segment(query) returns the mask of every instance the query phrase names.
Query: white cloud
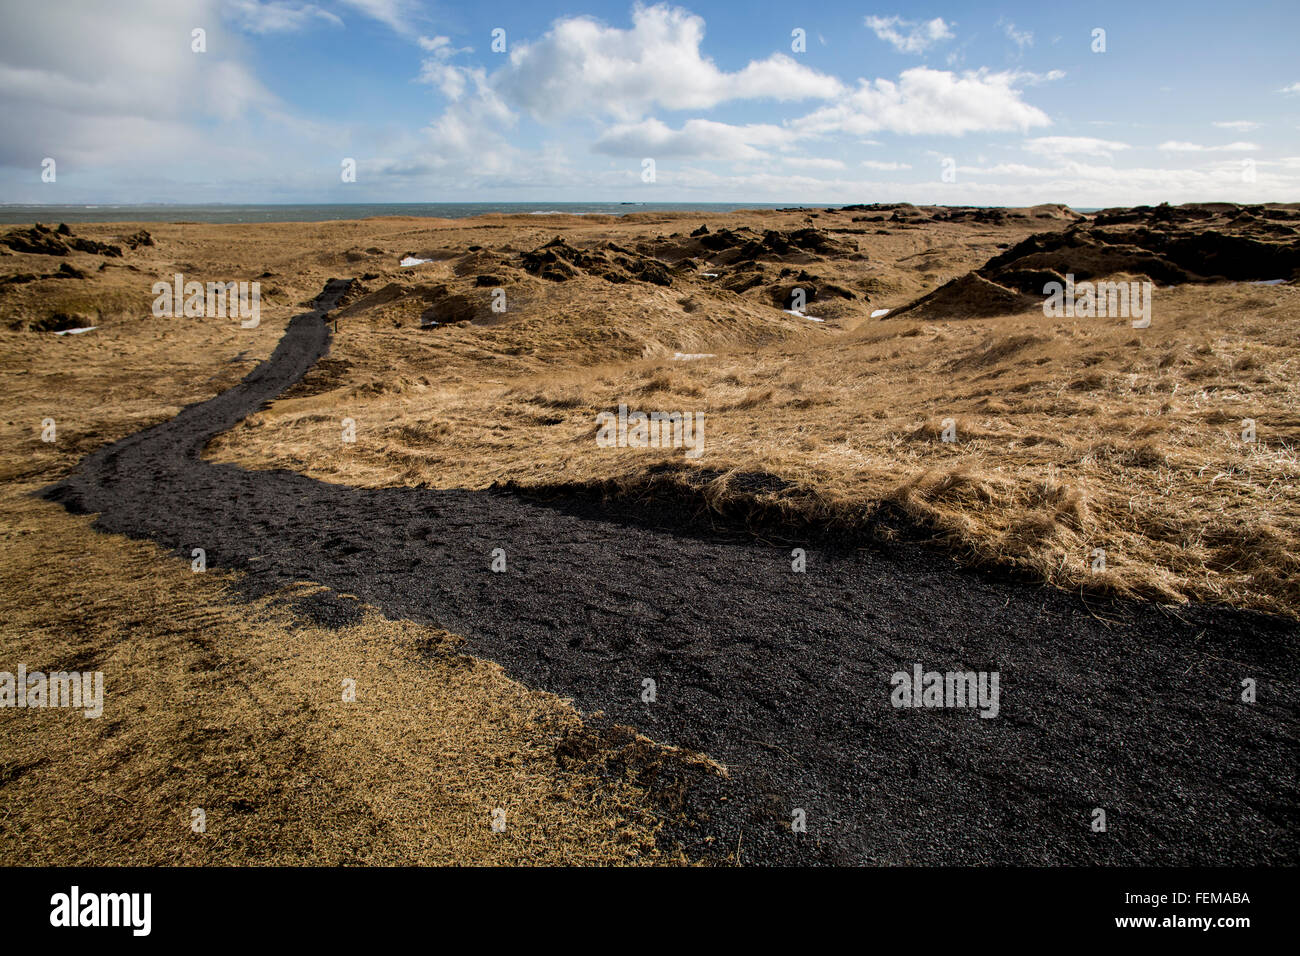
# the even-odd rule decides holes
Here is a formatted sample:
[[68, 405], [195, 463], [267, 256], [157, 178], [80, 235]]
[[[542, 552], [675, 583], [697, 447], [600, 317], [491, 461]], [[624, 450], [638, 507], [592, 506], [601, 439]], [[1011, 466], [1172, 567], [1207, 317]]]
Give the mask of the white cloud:
[[410, 34], [414, 28], [413, 23], [415, 12], [408, 0], [340, 0], [344, 4], [373, 19], [386, 25], [401, 34]]
[[1280, 89], [1277, 92], [1285, 94], [1300, 94], [1300, 82], [1296, 82]]
[[[1054, 165], [1038, 166], [1004, 163], [986, 167], [958, 166], [958, 177], [1008, 177], [1021, 184], [1035, 179], [1060, 188], [1060, 195], [1076, 205], [1150, 203], [1155, 195], [1171, 201], [1189, 201], [1251, 196], [1258, 197], [1295, 190], [1295, 182], [1270, 173], [1260, 172], [1255, 183], [1243, 182], [1241, 161], [1222, 161], [1198, 168], [1181, 169], [1132, 167], [1128, 168], [1065, 161]], [[1088, 201], [1088, 197], [1108, 197], [1100, 202]], [[1042, 194], [1042, 187], [1028, 186], [1037, 194]]]
[[1033, 33], [1029, 31], [1022, 31], [1017, 29], [1014, 23], [1006, 22], [1004, 25], [1004, 31], [1007, 37], [1013, 41], [1022, 50], [1027, 47], [1033, 45], [1034, 39]]
[[959, 75], [922, 66], [903, 71], [897, 83], [885, 79], [861, 80], [857, 89], [834, 105], [824, 107], [790, 124], [796, 129], [807, 134], [845, 133], [859, 136], [883, 130], [903, 134], [959, 135], [974, 131], [1027, 130], [1031, 127], [1051, 125], [1050, 118], [1040, 110], [1024, 102], [1014, 84], [1023, 81], [1028, 74], [1012, 72], [991, 73], [983, 70]]
[[1182, 141], [1168, 141], [1157, 146], [1160, 151], [1175, 152], [1233, 152], [1254, 151], [1259, 149], [1258, 145], [1247, 142], [1237, 142], [1215, 146], [1207, 146], [1195, 143]]
[[[920, 204], [1029, 205], [1042, 202], [1063, 202], [1078, 207], [1148, 204], [1166, 200], [1172, 203], [1218, 200], [1253, 202], [1295, 193], [1300, 184], [1300, 176], [1260, 169], [1255, 183], [1244, 182], [1239, 162], [1187, 170], [1160, 168], [1118, 169], [1114, 167], [1067, 162], [1039, 167], [1011, 164], [988, 168], [959, 167], [956, 182], [942, 183], [937, 164], [929, 176], [910, 182], [855, 178], [847, 176], [814, 177], [802, 174], [754, 173], [722, 173], [690, 167], [667, 169], [660, 167], [657, 187], [680, 199], [716, 199], [790, 201], [807, 204], [864, 202], [871, 197], [895, 197]], [[629, 171], [624, 180], [630, 182], [638, 171]]]
[[1051, 70], [1044, 74], [1037, 73], [1030, 71], [1014, 71], [1010, 74], [1013, 78], [1013, 82], [1033, 86], [1040, 85], [1044, 83], [1057, 81], [1065, 77], [1066, 73], [1060, 70]]
[[[1243, 157], [1265, 155], [1251, 142], [1205, 145], [1188, 141], [1212, 136], [1204, 119], [1178, 128], [1156, 155], [1168, 168], [1115, 168], [1106, 160], [1135, 152], [1128, 143], [1087, 136], [1049, 136], [1049, 115], [1029, 102], [1034, 85], [1060, 78], [1061, 72], [908, 70], [895, 77], [844, 82], [779, 54], [722, 69], [704, 54], [704, 21], [686, 11], [663, 6], [636, 9], [629, 29], [614, 29], [588, 18], [563, 18], [531, 44], [512, 36], [512, 54], [465, 59], [460, 36], [421, 35], [419, 9], [403, 0], [260, 0], [144, 0], [120, 7], [95, 0], [62, 0], [70, 15], [53, 17], [39, 6], [13, 4], [0, 35], [0, 158], [7, 198], [74, 201], [225, 200], [383, 201], [407, 197], [617, 199], [642, 189], [639, 159], [662, 156], [654, 197], [672, 200], [869, 201], [870, 197], [932, 202], [1021, 205], [1050, 200], [1088, 206], [1222, 199], [1250, 202], [1300, 193], [1300, 156], [1258, 161], [1254, 183], [1243, 179]], [[246, 33], [285, 34], [333, 25], [331, 9], [355, 28], [359, 11], [401, 32], [420, 62], [419, 78], [447, 101], [425, 129], [343, 114], [328, 130], [303, 121], [263, 85], [244, 48]], [[882, 131], [904, 136], [1008, 132], [974, 141], [954, 183], [941, 182], [938, 163], [890, 161], [903, 149], [818, 150], [817, 135], [863, 137]], [[796, 107], [760, 109], [755, 121], [695, 113], [655, 116], [663, 110], [700, 110], [747, 98], [802, 102]], [[207, 24], [209, 53], [194, 56], [183, 41], [195, 24]], [[40, 185], [36, 172], [43, 155], [58, 157], [58, 187]], [[339, 186], [338, 157], [358, 158], [358, 184]], [[1233, 119], [1213, 124], [1242, 136], [1262, 124]], [[905, 26], [890, 26], [906, 47]]]
[[230, 18], [242, 29], [249, 33], [264, 34], [282, 32], [294, 32], [322, 22], [341, 27], [344, 23], [338, 16], [313, 4], [294, 4], [280, 0], [225, 0], [225, 8]]
[[799, 64], [789, 56], [780, 53], [749, 63], [739, 71], [727, 73], [701, 54], [705, 20], [681, 8], [659, 5], [634, 8], [631, 30], [609, 27], [587, 17], [561, 19], [537, 41], [514, 44], [507, 65], [493, 75], [493, 84], [510, 104], [546, 121], [568, 115], [604, 114], [627, 123], [641, 118], [655, 106], [672, 110], [709, 108], [726, 101], [746, 99], [789, 101], [832, 98], [844, 92], [839, 80]]
[[839, 160], [827, 158], [803, 157], [782, 157], [781, 160], [784, 164], [798, 168], [841, 170], [846, 168], [846, 164]]
[[422, 35], [417, 38], [418, 45], [424, 50], [439, 55], [449, 55], [454, 52], [451, 41], [449, 37], [440, 35], [432, 37]]
[[919, 54], [940, 41], [951, 39], [955, 36], [943, 19], [938, 17], [922, 22], [904, 20], [897, 15], [886, 17], [872, 15], [864, 18], [864, 24], [875, 33], [878, 38], [889, 43], [900, 52], [912, 54]]
[[[125, 162], [136, 168], [178, 168], [188, 160], [217, 164], [248, 139], [252, 121], [269, 118], [292, 123], [282, 103], [264, 87], [250, 67], [240, 59], [240, 39], [225, 29], [215, 0], [198, 0], [185, 7], [166, 0], [144, 0], [128, 5], [109, 5], [90, 0], [67, 0], [56, 18], [39, 5], [20, 5], [6, 11], [6, 29], [0, 32], [0, 165], [36, 167], [45, 155], [57, 159], [61, 183], [67, 160], [84, 169]], [[190, 34], [196, 23], [206, 23], [208, 53], [191, 53]], [[240, 121], [241, 131], [233, 138], [228, 129], [206, 127], [207, 148], [199, 130], [212, 121]]]
[[1046, 156], [1063, 156], [1076, 154], [1089, 155], [1109, 158], [1113, 152], [1125, 150], [1131, 147], [1122, 142], [1109, 141], [1091, 137], [1050, 136], [1025, 140], [1024, 147], [1027, 151]]
[[657, 119], [652, 118], [636, 123], [615, 125], [600, 136], [592, 146], [595, 151], [603, 154], [629, 157], [680, 158], [684, 157], [710, 159], [747, 160], [763, 158], [765, 154], [757, 146], [788, 146], [793, 138], [788, 130], [772, 125], [735, 126], [703, 119], [693, 119], [686, 122], [680, 130], [673, 130]]
[[450, 59], [458, 53], [473, 52], [468, 48], [455, 48], [447, 36], [419, 36], [418, 45], [432, 55], [422, 61], [418, 81], [434, 85], [451, 101], [457, 101], [464, 96], [468, 83], [472, 81], [478, 89], [486, 88], [486, 71], [482, 68], [467, 68], [451, 63]]

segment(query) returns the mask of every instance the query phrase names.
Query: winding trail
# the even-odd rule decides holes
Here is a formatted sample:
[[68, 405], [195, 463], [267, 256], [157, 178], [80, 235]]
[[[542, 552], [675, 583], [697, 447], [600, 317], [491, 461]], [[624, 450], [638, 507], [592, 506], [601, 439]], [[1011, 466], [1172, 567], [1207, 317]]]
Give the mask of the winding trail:
[[[1170, 610], [1143, 603], [1085, 604], [1078, 596], [963, 571], [943, 556], [912, 544], [881, 550], [808, 545], [806, 574], [791, 571], [790, 549], [733, 536], [685, 532], [613, 515], [581, 500], [545, 505], [506, 493], [461, 490], [361, 489], [325, 483], [285, 471], [258, 472], [202, 460], [204, 444], [300, 379], [329, 346], [325, 317], [348, 285], [334, 279], [309, 313], [294, 318], [271, 358], [222, 395], [89, 455], [72, 475], [43, 493], [79, 513], [98, 512], [97, 528], [156, 541], [183, 554], [202, 546], [211, 565], [244, 571], [260, 589], [308, 579], [355, 595], [390, 615], [438, 625], [468, 638], [468, 653], [498, 661], [512, 676], [663, 741], [710, 754], [730, 768], [727, 779], [701, 774], [686, 802], [703, 823], [669, 830], [688, 847], [763, 863], [1239, 864], [1298, 862], [1298, 635], [1295, 622], [1202, 606]], [[1000, 714], [983, 720], [972, 710], [893, 708], [890, 675], [922, 668], [1000, 672]], [[1241, 680], [1258, 682], [1258, 703], [1240, 702]], [[492, 549], [505, 549], [508, 571], [490, 572]], [[807, 834], [790, 832], [795, 807], [806, 812]], [[1106, 833], [1091, 830], [1094, 807], [1106, 809]], [[641, 702], [645, 677], [657, 682], [657, 700]]]

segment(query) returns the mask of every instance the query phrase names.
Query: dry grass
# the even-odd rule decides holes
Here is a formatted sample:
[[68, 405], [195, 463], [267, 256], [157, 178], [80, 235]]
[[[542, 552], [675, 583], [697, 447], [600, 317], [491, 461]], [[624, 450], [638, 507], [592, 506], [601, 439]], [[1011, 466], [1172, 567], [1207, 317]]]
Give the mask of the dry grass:
[[[5, 557], [0, 567], [0, 649], [7, 668], [100, 670], [105, 674], [105, 715], [88, 720], [75, 710], [0, 710], [0, 864], [593, 864], [655, 861], [656, 816], [642, 789], [582, 769], [561, 769], [556, 747], [582, 728], [573, 708], [553, 696], [530, 691], [506, 677], [496, 665], [460, 656], [451, 635], [366, 612], [359, 623], [335, 630], [314, 625], [287, 603], [314, 590], [311, 585], [246, 604], [229, 574], [192, 574], [187, 563], [146, 544], [95, 533], [88, 522], [10, 488], [0, 500]], [[206, 833], [190, 828], [195, 807], [206, 813]], [[356, 702], [343, 702], [343, 679], [355, 680]], [[507, 829], [493, 832], [491, 813], [503, 808]]]
[[[1039, 313], [971, 321], [868, 320], [870, 309], [896, 306], [977, 265], [1039, 224], [995, 227], [943, 224], [851, 232], [865, 256], [808, 266], [861, 297], [831, 302], [819, 326], [695, 276], [675, 279], [673, 288], [582, 278], [559, 284], [517, 274], [508, 281], [509, 312], [498, 321], [420, 331], [417, 287], [441, 283], [464, 295], [488, 257], [536, 247], [560, 232], [577, 246], [613, 240], [625, 245], [696, 226], [698, 218], [646, 214], [621, 220], [496, 216], [470, 222], [399, 220], [247, 227], [148, 224], [159, 243], [98, 268], [96, 256], [68, 257], [89, 279], [48, 279], [0, 289], [0, 550], [0, 668], [72, 666], [106, 672], [108, 708], [100, 721], [65, 711], [0, 711], [0, 863], [370, 863], [669, 862], [653, 850], [661, 807], [639, 782], [641, 770], [681, 756], [642, 740], [594, 737], [565, 702], [514, 684], [494, 665], [458, 656], [452, 635], [366, 613], [339, 630], [315, 626], [294, 604], [312, 585], [247, 603], [230, 576], [198, 573], [150, 545], [104, 534], [28, 493], [69, 470], [86, 453], [229, 387], [272, 350], [288, 318], [333, 275], [373, 275], [367, 289], [397, 288], [346, 310], [330, 355], [290, 395], [215, 442], [212, 457], [359, 485], [595, 485], [659, 497], [685, 484], [714, 510], [768, 509], [789, 518], [860, 527], [901, 512], [974, 562], [1012, 567], [1060, 585], [1299, 613], [1300, 289], [1238, 285], [1158, 290], [1151, 329], [1133, 331], [1124, 320], [1046, 320]], [[263, 325], [146, 318], [151, 283], [176, 271], [201, 279], [263, 279]], [[623, 402], [635, 409], [706, 412], [706, 455], [692, 463], [678, 450], [598, 449], [594, 415]], [[798, 228], [813, 222], [800, 212], [717, 216], [710, 227]], [[63, 312], [99, 329], [74, 338], [24, 330]], [[48, 256], [0, 258], [0, 273], [53, 271]], [[78, 233], [107, 241], [138, 226], [77, 226]], [[413, 271], [395, 265], [408, 251], [437, 260]], [[338, 441], [342, 417], [358, 422], [356, 445]], [[192, 808], [207, 810], [207, 834], [190, 831]], [[41, 420], [57, 420], [58, 442], [40, 442]], [[358, 702], [341, 701], [343, 678], [357, 680]], [[492, 833], [489, 813], [506, 809], [507, 832]], [[1240, 440], [1244, 418], [1256, 421], [1257, 443]], [[846, 217], [820, 216], [820, 227], [850, 228]], [[1094, 549], [1106, 549], [1106, 571], [1091, 569]], [[946, 418], [956, 425], [957, 442], [942, 441]], [[675, 352], [714, 357], [673, 362]]]
[[[145, 543], [95, 532], [90, 522], [32, 496], [98, 446], [173, 415], [183, 405], [210, 397], [235, 382], [274, 347], [290, 309], [265, 309], [261, 329], [242, 330], [232, 323], [105, 316], [97, 332], [67, 337], [9, 329], [0, 331], [0, 476], [0, 670], [101, 670], [106, 682], [105, 714], [96, 720], [68, 710], [0, 710], [0, 864], [594, 864], [684, 861], [655, 849], [664, 797], [638, 782], [660, 765], [699, 760], [635, 737], [595, 735], [566, 701], [520, 686], [495, 665], [459, 655], [455, 636], [362, 610], [359, 622], [339, 629], [316, 626], [296, 603], [316, 589], [310, 584], [252, 601], [237, 593], [238, 575], [191, 573], [189, 563]], [[57, 442], [40, 441], [41, 420], [56, 418]], [[190, 829], [195, 807], [206, 811], [206, 833]], [[491, 811], [506, 811], [506, 832], [493, 833]], [[343, 679], [356, 681], [357, 702], [343, 702]]]
[[[787, 316], [782, 336], [755, 319], [740, 338], [681, 311], [655, 287], [613, 287], [621, 301], [599, 300], [598, 316], [583, 312], [586, 292], [576, 281], [551, 285], [524, 317], [489, 328], [462, 326], [426, 333], [388, 326], [374, 313], [341, 324], [328, 371], [313, 373], [298, 393], [218, 440], [211, 454], [252, 467], [286, 467], [349, 484], [485, 487], [497, 481], [546, 486], [614, 482], [636, 489], [649, 467], [669, 461], [714, 472], [770, 472], [796, 487], [782, 507], [842, 525], [869, 525], [883, 508], [905, 513], [973, 562], [1008, 567], [1067, 588], [1083, 587], [1172, 601], [1198, 600], [1300, 614], [1300, 480], [1299, 289], [1235, 284], [1157, 289], [1152, 328], [1134, 331], [1124, 319], [1049, 319], [1036, 312], [1002, 318], [940, 322], [856, 320], [821, 329]], [[677, 450], [597, 449], [594, 415], [622, 402], [634, 409], [706, 412], [706, 455], [692, 464]], [[898, 250], [882, 239], [883, 253], [864, 239], [880, 282], [902, 285], [907, 263], [885, 264]], [[639, 339], [615, 353], [595, 330], [632, 324]], [[977, 260], [999, 237], [976, 233], [961, 263]], [[930, 241], [952, 247], [968, 227], [934, 226]], [[337, 442], [338, 422], [348, 416], [359, 422], [356, 446]], [[713, 358], [672, 362], [673, 351], [716, 353]], [[1255, 420], [1258, 442], [1242, 442], [1243, 419]], [[939, 440], [947, 418], [956, 420], [957, 442]], [[1106, 550], [1106, 570], [1093, 570], [1094, 551]], [[835, 264], [847, 274], [861, 264]]]

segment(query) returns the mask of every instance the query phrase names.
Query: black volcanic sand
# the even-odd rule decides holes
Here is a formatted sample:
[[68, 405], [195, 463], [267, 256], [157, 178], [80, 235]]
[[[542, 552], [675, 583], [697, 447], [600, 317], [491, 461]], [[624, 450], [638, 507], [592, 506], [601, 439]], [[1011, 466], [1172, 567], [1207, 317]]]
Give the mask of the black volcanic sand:
[[[78, 513], [99, 512], [97, 528], [156, 541], [183, 554], [202, 546], [211, 566], [241, 570], [259, 594], [305, 578], [358, 596], [391, 616], [434, 624], [468, 637], [468, 652], [497, 662], [522, 683], [569, 697], [601, 727], [629, 724], [653, 739], [707, 753], [729, 767], [725, 778], [700, 771], [689, 779], [684, 809], [661, 837], [694, 853], [760, 863], [1083, 864], [1294, 864], [1297, 860], [1297, 624], [1224, 609], [1087, 602], [1072, 594], [965, 572], [936, 551], [908, 543], [886, 551], [808, 542], [807, 573], [792, 572], [789, 546], [613, 518], [592, 502], [550, 507], [507, 493], [457, 490], [359, 489], [325, 483], [285, 471], [253, 472], [200, 459], [205, 443], [298, 381], [329, 346], [325, 315], [347, 288], [336, 279], [316, 303], [319, 311], [295, 317], [273, 355], [233, 389], [88, 456], [75, 474], [43, 493]], [[890, 675], [920, 662], [926, 670], [1000, 671], [1000, 715], [984, 720], [971, 710], [892, 708]], [[303, 611], [326, 621], [352, 618], [327, 600]], [[1242, 679], [1258, 681], [1258, 703], [1240, 702]], [[1107, 832], [1092, 832], [1093, 808], [1106, 809]], [[795, 808], [806, 812], [807, 834], [790, 831]], [[506, 572], [489, 570], [496, 547], [507, 552]], [[646, 677], [657, 682], [656, 702], [641, 702]]]

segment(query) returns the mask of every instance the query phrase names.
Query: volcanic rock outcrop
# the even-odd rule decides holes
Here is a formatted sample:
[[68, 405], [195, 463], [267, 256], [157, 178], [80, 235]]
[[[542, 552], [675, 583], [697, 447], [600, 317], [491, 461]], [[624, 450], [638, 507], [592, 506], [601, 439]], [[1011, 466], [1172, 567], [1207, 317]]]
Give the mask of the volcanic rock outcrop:
[[1300, 275], [1300, 204], [1243, 206], [1227, 202], [1105, 210], [1062, 231], [1034, 234], [992, 259], [979, 269], [951, 281], [884, 317], [889, 321], [902, 316], [929, 319], [982, 317], [1014, 313], [1041, 303], [1045, 285], [1071, 276], [1079, 282], [1119, 275], [1144, 277], [1160, 285], [1233, 281], [1293, 280]]

